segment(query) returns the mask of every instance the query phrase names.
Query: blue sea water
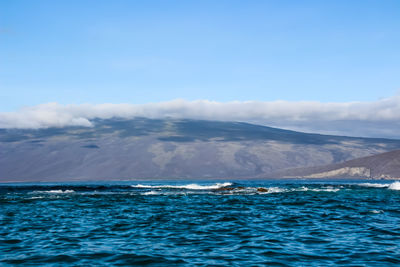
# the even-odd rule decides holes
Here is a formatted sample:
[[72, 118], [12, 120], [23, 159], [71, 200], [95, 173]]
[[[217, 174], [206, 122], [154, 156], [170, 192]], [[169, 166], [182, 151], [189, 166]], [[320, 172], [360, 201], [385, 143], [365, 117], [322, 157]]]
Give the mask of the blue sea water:
[[0, 265], [78, 266], [140, 265], [159, 266], [258, 266], [262, 265], [281, 266], [328, 266], [332, 265], [377, 266], [400, 265], [400, 182], [336, 181], [332, 182], [304, 181], [241, 181], [224, 183], [208, 182], [150, 182], [23, 184], [0, 184]]

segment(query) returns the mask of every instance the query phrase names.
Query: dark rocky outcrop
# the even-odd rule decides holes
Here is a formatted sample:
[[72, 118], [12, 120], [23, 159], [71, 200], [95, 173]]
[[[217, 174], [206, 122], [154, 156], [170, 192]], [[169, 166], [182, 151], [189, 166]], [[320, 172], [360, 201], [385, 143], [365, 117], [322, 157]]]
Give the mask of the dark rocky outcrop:
[[257, 187], [257, 192], [268, 192], [268, 189], [267, 188], [259, 187], [258, 189]]

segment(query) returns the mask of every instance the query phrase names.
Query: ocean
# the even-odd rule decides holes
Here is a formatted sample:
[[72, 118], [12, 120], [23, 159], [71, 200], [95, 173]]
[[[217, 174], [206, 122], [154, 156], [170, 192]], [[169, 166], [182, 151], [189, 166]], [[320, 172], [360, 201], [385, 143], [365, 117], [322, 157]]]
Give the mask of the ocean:
[[63, 183], [34, 183], [0, 184], [0, 266], [25, 266], [124, 266], [128, 265], [151, 266], [324, 266], [344, 265], [365, 266], [398, 266], [400, 262], [400, 182], [344, 181], [285, 180], [281, 181], [246, 181], [200, 182], [174, 181]]

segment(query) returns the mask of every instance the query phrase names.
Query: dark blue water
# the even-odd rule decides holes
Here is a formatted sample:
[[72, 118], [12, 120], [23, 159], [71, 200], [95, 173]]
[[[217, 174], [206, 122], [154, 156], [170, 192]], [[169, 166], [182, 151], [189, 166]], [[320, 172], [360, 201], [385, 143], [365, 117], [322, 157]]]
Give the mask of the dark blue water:
[[400, 183], [370, 184], [359, 182], [267, 182], [241, 182], [221, 185], [209, 182], [190, 185], [186, 183], [148, 183], [140, 185], [135, 183], [47, 184], [38, 185], [26, 184], [0, 186], [0, 265], [95, 266], [117, 265], [190, 266], [227, 265], [246, 266], [268, 265], [287, 266], [321, 266], [334, 265], [383, 266], [400, 265]]

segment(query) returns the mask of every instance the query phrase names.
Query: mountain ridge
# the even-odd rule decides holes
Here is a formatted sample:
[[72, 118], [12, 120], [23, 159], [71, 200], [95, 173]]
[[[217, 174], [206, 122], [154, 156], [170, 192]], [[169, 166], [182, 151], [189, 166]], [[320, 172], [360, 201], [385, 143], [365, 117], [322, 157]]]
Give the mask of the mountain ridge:
[[387, 179], [394, 180], [400, 179], [400, 150], [391, 151], [365, 157], [358, 158], [340, 163], [327, 165], [302, 168], [298, 168], [290, 170], [284, 170], [275, 174], [276, 177], [287, 178], [291, 177], [304, 178], [340, 178], [344, 176], [351, 178], [382, 179]]
[[255, 177], [269, 177], [284, 170], [341, 163], [353, 159], [400, 149], [400, 140], [380, 138], [371, 138], [339, 136], [305, 133], [240, 122], [228, 122], [182, 119], [151, 119], [145, 118], [123, 119], [112, 118], [103, 120], [93, 120], [94, 127], [74, 127], [34, 129], [0, 129], [0, 181], [16, 181], [107, 180], [152, 179], [215, 179], [220, 178], [243, 179]]

